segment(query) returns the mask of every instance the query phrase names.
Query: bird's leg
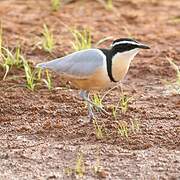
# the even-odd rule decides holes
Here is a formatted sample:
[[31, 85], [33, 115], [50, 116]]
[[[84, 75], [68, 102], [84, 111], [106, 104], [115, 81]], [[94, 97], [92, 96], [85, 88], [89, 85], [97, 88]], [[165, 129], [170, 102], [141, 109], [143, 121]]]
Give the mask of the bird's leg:
[[[91, 120], [95, 119], [94, 113], [93, 112], [93, 108], [92, 103], [91, 105], [88, 101], [87, 103], [88, 107], [88, 116], [90, 119]], [[89, 100], [89, 92], [87, 92], [87, 97]]]
[[93, 111], [93, 106], [88, 102], [87, 101], [88, 107], [88, 116], [90, 119], [91, 120], [95, 119], [95, 117]]
[[85, 101], [88, 103], [88, 111], [90, 107], [91, 111], [90, 109], [89, 113], [93, 112], [92, 111], [92, 107], [95, 107], [101, 111], [105, 114], [109, 115], [109, 113], [103, 109], [103, 108], [98, 106], [93, 102], [90, 100], [88, 96], [90, 94], [86, 91], [82, 91], [81, 90], [80, 95], [83, 99]]
[[95, 117], [93, 111], [93, 107], [91, 103], [88, 101], [90, 101], [89, 98], [89, 92], [85, 91], [81, 91], [80, 93], [80, 97], [85, 101], [87, 102], [88, 108], [88, 118], [89, 116], [90, 120], [95, 119]]

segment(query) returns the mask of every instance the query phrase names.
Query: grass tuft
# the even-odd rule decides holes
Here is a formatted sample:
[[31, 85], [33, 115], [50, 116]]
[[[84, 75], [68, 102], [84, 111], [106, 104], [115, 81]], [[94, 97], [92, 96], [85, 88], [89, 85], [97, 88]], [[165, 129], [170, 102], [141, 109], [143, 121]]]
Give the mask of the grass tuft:
[[116, 106], [112, 105], [112, 114], [114, 118], [115, 120], [117, 116], [117, 112], [119, 107], [120, 99], [119, 100]]
[[122, 113], [126, 113], [128, 109], [129, 103], [129, 101], [133, 98], [131, 97], [126, 96], [128, 95], [123, 94], [120, 98], [120, 106]]
[[95, 120], [94, 118], [93, 123], [95, 130], [95, 134], [97, 139], [103, 139], [103, 127], [99, 125], [96, 119]]
[[129, 132], [129, 130], [128, 125], [126, 121], [120, 121], [122, 122], [118, 122], [118, 134], [123, 137], [128, 138]]
[[84, 161], [82, 153], [80, 153], [80, 155], [79, 153], [77, 157], [75, 170], [76, 174], [80, 177], [84, 177], [83, 176], [85, 172], [85, 168]]
[[80, 177], [80, 179], [84, 176], [85, 172], [85, 167], [83, 155], [82, 153], [78, 153], [76, 160], [76, 162], [75, 167], [71, 168], [73, 167], [69, 167], [67, 166], [64, 170], [65, 174], [70, 177], [71, 176], [72, 178], [72, 175], [76, 175], [79, 176], [75, 178], [79, 179]]
[[46, 85], [48, 87], [48, 91], [49, 89], [51, 91], [53, 87], [52, 82], [52, 77], [47, 68], [45, 71], [46, 75], [46, 79], [42, 79], [42, 80]]
[[140, 124], [139, 120], [135, 119], [133, 120], [132, 121], [131, 119], [130, 124], [125, 121], [120, 121], [116, 122], [118, 123], [117, 127], [118, 133], [121, 137], [128, 138], [130, 133], [136, 134], [140, 132]]
[[174, 16], [174, 17], [168, 20], [168, 22], [172, 23], [173, 24], [179, 24], [180, 22], [180, 16], [178, 15], [179, 16]]
[[25, 73], [26, 81], [26, 87], [32, 91], [34, 91], [36, 84], [36, 79], [37, 81], [36, 76], [36, 72], [38, 71], [33, 70], [27, 61], [27, 60], [24, 59], [24, 57], [22, 57], [23, 59], [23, 65]]
[[76, 29], [71, 30], [71, 32], [74, 38], [74, 42], [72, 42], [72, 46], [75, 51], [79, 51], [85, 49], [91, 48], [92, 47], [91, 38], [91, 33], [89, 29], [87, 28], [83, 29], [82, 31], [80, 31]]
[[103, 5], [105, 9], [110, 11], [113, 10], [114, 6], [113, 5], [113, 0], [97, 0], [99, 3]]
[[93, 170], [95, 174], [96, 175], [100, 178], [97, 179], [101, 179], [106, 177], [106, 174], [104, 170], [103, 166], [101, 166], [100, 157], [100, 153], [98, 149], [96, 161], [93, 167]]
[[72, 43], [71, 41], [72, 45], [72, 46], [75, 51], [79, 51], [84, 49], [88, 49], [93, 47], [97, 47], [101, 44], [108, 40], [112, 39], [114, 37], [111, 37], [111, 36], [100, 39], [97, 43], [96, 42], [94, 46], [92, 43], [92, 37], [91, 32], [89, 28], [84, 28], [84, 29], [80, 31], [76, 29], [72, 29], [71, 32], [74, 38], [74, 40]]
[[172, 89], [178, 94], [180, 94], [180, 68], [174, 63], [172, 58], [170, 58], [166, 57], [166, 58], [172, 67], [176, 72], [176, 78], [175, 82], [169, 82], [168, 84], [170, 85], [171, 89]]
[[53, 86], [52, 85], [52, 77], [47, 68], [45, 71], [46, 77], [47, 78], [43, 78], [42, 69], [40, 68], [35, 69], [29, 65], [28, 61], [26, 60], [22, 57], [23, 61], [23, 65], [25, 73], [26, 81], [26, 87], [32, 91], [34, 91], [37, 84], [42, 84], [39, 82], [43, 81], [46, 85], [48, 88], [48, 90], [52, 90]]
[[42, 45], [44, 50], [47, 52], [51, 53], [54, 48], [55, 43], [54, 40], [53, 34], [48, 28], [46, 24], [43, 25], [44, 30], [43, 28], [43, 34], [42, 32], [43, 36]]
[[113, 8], [113, 0], [105, 0], [107, 1], [106, 4], [106, 9], [108, 10], [112, 10]]
[[14, 66], [18, 68], [22, 66], [22, 60], [20, 56], [21, 56], [21, 53], [20, 46], [17, 46], [14, 51], [11, 51], [7, 48], [3, 47], [3, 42], [2, 38], [3, 32], [1, 22], [0, 24], [0, 60], [1, 60], [0, 64], [3, 68], [4, 70], [5, 68], [5, 73], [3, 77], [3, 80], [5, 80], [11, 68], [12, 67]]
[[10, 70], [10, 68], [14, 66], [18, 68], [22, 66], [22, 59], [20, 57], [20, 47], [16, 47], [15, 52], [16, 53], [11, 52], [8, 48], [1, 47], [1, 51], [0, 55], [2, 60], [1, 66], [5, 69], [5, 73], [3, 79], [4, 80], [6, 79], [7, 75]]
[[101, 108], [103, 107], [102, 100], [102, 99], [98, 94], [94, 94], [93, 96], [93, 100], [92, 100], [95, 105]]
[[61, 4], [61, 0], [51, 0], [51, 7], [53, 11], [58, 11], [60, 8]]
[[176, 81], [180, 86], [180, 70], [178, 66], [173, 62], [173, 59], [167, 57], [167, 59], [171, 65], [172, 67], [176, 72]]

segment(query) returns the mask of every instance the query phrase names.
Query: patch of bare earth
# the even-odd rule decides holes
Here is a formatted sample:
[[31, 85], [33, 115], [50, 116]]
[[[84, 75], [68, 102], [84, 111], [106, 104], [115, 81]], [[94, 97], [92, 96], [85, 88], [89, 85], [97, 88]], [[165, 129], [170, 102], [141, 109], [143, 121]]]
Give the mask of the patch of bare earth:
[[[173, 20], [180, 16], [180, 0], [149, 1], [143, 0], [138, 1], [130, 0], [126, 1], [120, 0], [114, 0], [115, 9], [111, 11], [106, 11], [101, 4], [95, 1], [75, 1], [65, 5], [57, 12], [51, 12], [49, 1], [21, 0], [5, 0], [0, 2], [0, 16], [3, 27], [3, 42], [13, 49], [19, 41], [26, 57], [35, 64], [41, 61], [63, 56], [67, 52], [71, 52], [71, 42], [73, 38], [68, 29], [75, 26], [79, 27], [86, 26], [92, 29], [94, 43], [105, 36], [111, 36], [115, 38], [132, 36], [151, 46], [151, 50], [142, 52], [135, 58], [123, 83], [124, 90], [128, 95], [133, 97], [127, 112], [123, 115], [119, 110], [116, 119], [98, 113], [98, 122], [104, 129], [103, 139], [96, 139], [95, 129], [92, 123], [83, 124], [79, 119], [86, 116], [86, 109], [85, 105], [78, 96], [79, 91], [67, 88], [60, 88], [48, 91], [46, 87], [40, 87], [34, 93], [25, 88], [24, 70], [12, 70], [5, 81], [1, 81], [0, 88], [0, 168], [0, 179], [74, 179], [78, 178], [74, 170], [77, 164], [77, 157], [80, 152], [83, 156], [85, 171], [82, 179], [133, 179], [170, 179], [174, 180], [180, 178], [180, 96], [173, 93], [166, 93], [166, 87], [161, 80], [171, 80], [175, 77], [175, 73], [167, 61], [165, 57], [170, 55], [175, 61], [180, 66], [180, 24]], [[35, 45], [40, 41], [43, 23], [47, 23], [52, 28], [56, 41], [56, 47], [52, 55], [45, 53]], [[141, 128], [138, 132], [129, 134], [128, 138], [122, 137], [117, 133], [117, 122], [125, 121], [129, 124], [137, 118]], [[105, 99], [104, 103], [106, 107], [118, 102], [120, 94], [119, 90], [113, 90]], [[54, 86], [59, 87], [63, 86], [58, 76], [54, 74]], [[101, 166], [99, 172], [95, 172], [96, 166]], [[1, 80], [4, 72], [2, 68], [0, 74]], [[102, 46], [109, 46], [109, 42]]]

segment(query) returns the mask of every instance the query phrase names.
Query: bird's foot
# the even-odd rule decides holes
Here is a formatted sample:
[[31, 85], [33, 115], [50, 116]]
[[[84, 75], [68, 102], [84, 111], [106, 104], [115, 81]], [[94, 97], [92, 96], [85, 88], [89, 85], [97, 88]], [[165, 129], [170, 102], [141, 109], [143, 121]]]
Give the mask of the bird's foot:
[[92, 121], [97, 118], [95, 116], [93, 112], [93, 111], [89, 112], [88, 113], [88, 117], [86, 118], [88, 118], [90, 122], [94, 122]]
[[106, 115], [112, 115], [106, 111], [103, 107], [96, 104], [92, 101], [90, 100], [88, 96], [89, 96], [87, 92], [85, 91], [81, 91], [80, 95], [83, 99], [83, 100], [87, 102], [88, 106], [88, 116], [91, 122], [92, 122], [93, 119], [96, 119], [93, 112], [93, 108], [95, 108], [100, 112]]
[[99, 111], [104, 114], [106, 115], [110, 115], [110, 113], [105, 110], [102, 106], [99, 106], [94, 104], [93, 106]]

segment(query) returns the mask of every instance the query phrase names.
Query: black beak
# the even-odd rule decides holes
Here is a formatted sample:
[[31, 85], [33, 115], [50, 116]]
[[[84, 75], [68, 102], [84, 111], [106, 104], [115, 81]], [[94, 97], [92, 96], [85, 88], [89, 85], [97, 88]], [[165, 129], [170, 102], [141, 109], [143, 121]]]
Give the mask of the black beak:
[[142, 44], [139, 44], [138, 47], [142, 49], [150, 49], [150, 47], [146, 45]]

